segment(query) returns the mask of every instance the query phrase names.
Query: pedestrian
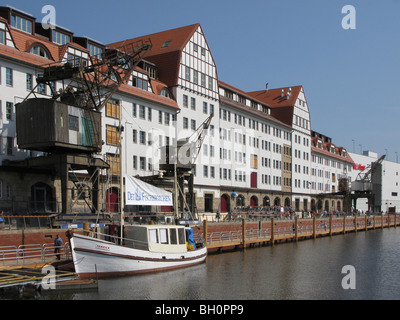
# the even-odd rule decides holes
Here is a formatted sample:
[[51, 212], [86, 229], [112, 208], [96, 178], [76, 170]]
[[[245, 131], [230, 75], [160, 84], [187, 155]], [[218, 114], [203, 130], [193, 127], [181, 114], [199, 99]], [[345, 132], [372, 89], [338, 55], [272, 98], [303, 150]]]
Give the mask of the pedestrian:
[[56, 256], [57, 260], [60, 260], [60, 249], [63, 244], [63, 242], [61, 238], [60, 238], [58, 234], [57, 235], [54, 242], [54, 252]]

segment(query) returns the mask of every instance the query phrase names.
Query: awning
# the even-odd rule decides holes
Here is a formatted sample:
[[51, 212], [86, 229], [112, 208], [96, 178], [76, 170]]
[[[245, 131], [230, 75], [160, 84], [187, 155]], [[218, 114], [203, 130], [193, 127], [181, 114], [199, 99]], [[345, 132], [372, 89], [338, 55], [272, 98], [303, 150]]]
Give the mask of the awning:
[[165, 206], [173, 206], [173, 200], [172, 193], [156, 187], [133, 177], [125, 175], [125, 193], [126, 205], [141, 205], [146, 206], [150, 205]]

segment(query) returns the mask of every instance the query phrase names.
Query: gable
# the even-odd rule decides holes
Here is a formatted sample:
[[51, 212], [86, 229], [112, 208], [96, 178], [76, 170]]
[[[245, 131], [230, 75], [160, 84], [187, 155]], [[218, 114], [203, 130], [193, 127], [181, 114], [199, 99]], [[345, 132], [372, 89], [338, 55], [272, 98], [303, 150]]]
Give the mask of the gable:
[[15, 44], [12, 37], [8, 26], [6, 22], [1, 18], [0, 19], [0, 31], [3, 31], [4, 33], [4, 41], [5, 39], [4, 45], [8, 46], [9, 47], [16, 48]]

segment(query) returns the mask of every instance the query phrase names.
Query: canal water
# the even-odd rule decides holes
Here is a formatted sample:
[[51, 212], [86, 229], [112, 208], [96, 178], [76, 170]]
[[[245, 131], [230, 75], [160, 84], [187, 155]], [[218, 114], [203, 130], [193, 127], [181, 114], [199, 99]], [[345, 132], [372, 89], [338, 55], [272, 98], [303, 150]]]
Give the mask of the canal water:
[[[276, 299], [283, 300], [311, 300], [394, 299], [400, 299], [400, 228], [368, 231], [302, 241], [297, 243], [293, 242], [207, 256], [206, 263], [186, 269], [155, 274], [100, 280], [98, 289], [78, 292], [62, 292], [50, 291], [40, 295], [40, 299], [97, 300], [246, 300]], [[355, 289], [345, 289], [341, 283], [354, 285]], [[355, 267], [350, 271], [341, 273], [344, 266]]]

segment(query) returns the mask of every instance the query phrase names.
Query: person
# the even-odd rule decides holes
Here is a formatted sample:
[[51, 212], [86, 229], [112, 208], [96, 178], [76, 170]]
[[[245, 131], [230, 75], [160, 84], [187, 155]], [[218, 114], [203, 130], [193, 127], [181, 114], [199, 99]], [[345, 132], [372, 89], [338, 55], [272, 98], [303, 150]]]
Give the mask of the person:
[[60, 249], [63, 243], [61, 238], [57, 235], [54, 242], [54, 247], [55, 247], [54, 251], [58, 261], [59, 259], [60, 261]]

